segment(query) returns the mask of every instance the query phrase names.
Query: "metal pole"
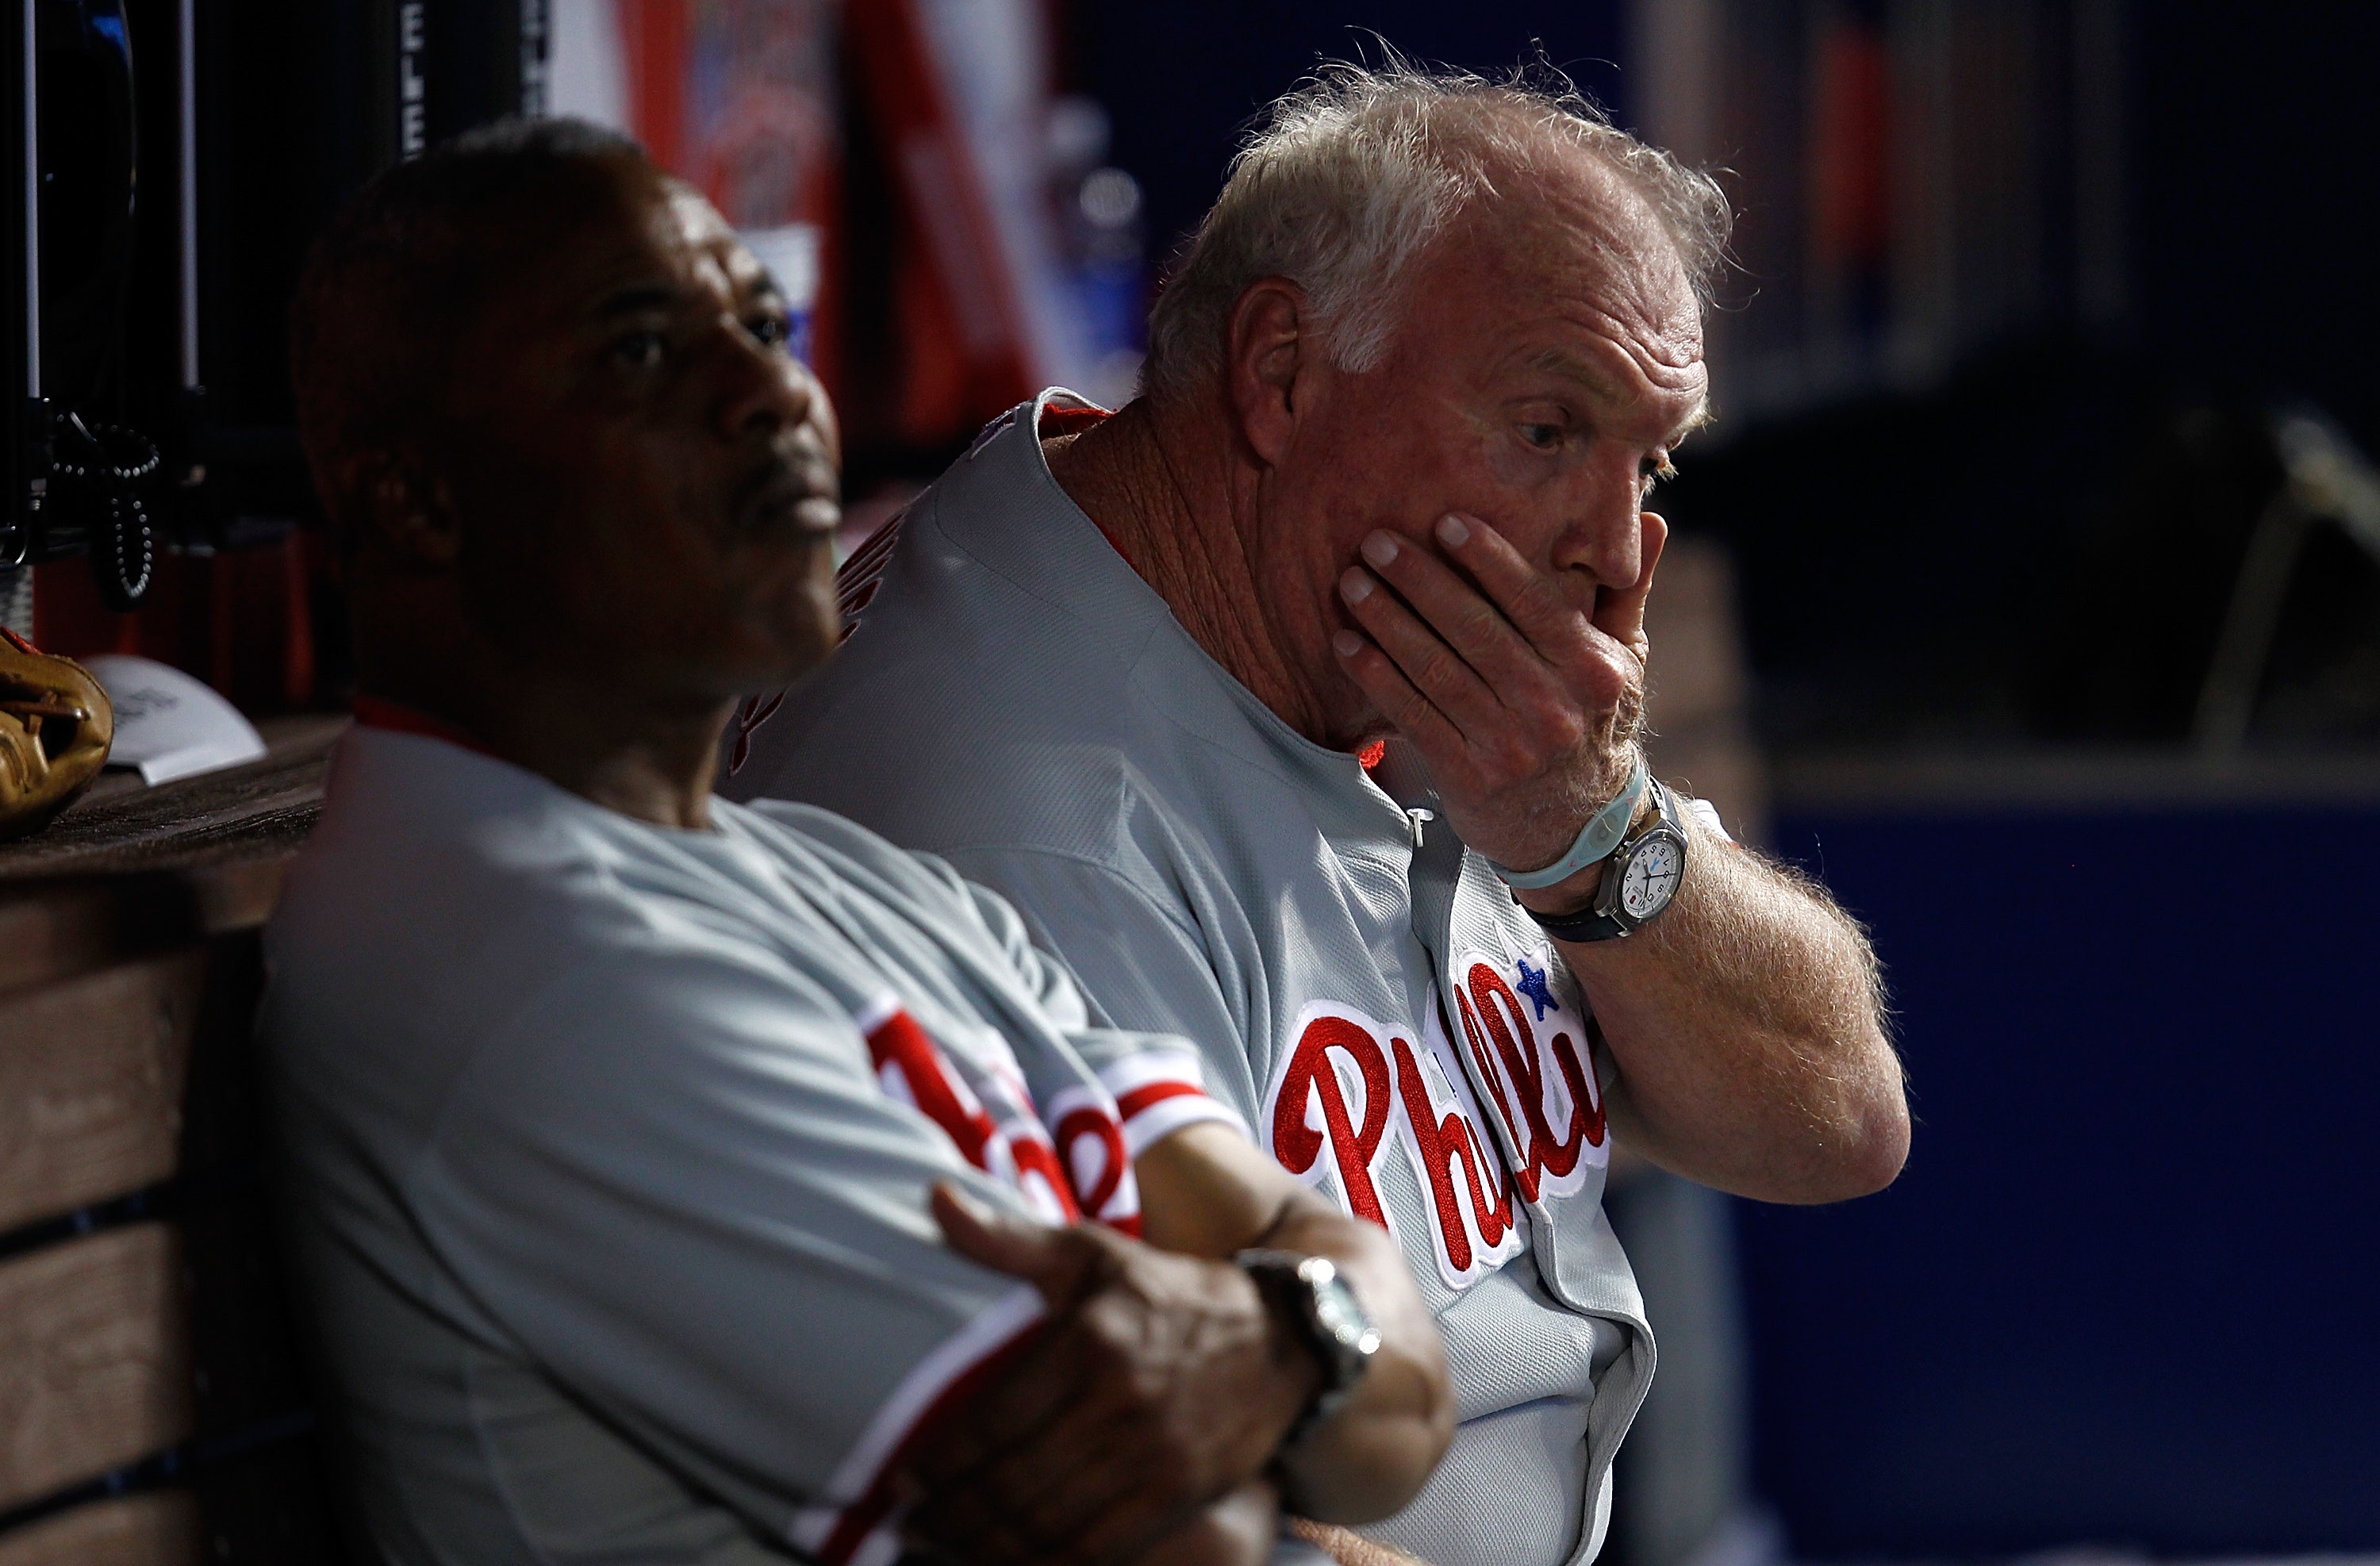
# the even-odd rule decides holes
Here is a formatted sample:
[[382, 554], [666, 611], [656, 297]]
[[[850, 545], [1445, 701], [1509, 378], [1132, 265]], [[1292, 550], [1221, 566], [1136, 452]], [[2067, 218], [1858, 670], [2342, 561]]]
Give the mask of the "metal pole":
[[185, 388], [197, 388], [201, 382], [200, 364], [197, 159], [196, 51], [195, 0], [179, 0], [177, 10], [179, 153], [178, 183], [180, 225], [179, 253], [181, 382]]
[[2269, 502], [2260, 516], [2239, 570], [2229, 605], [2202, 687], [2192, 727], [2192, 746], [2203, 758], [2222, 759], [2237, 756], [2245, 747], [2287, 591], [2309, 531], [2316, 517], [2298, 504], [2286, 488]]
[[38, 398], [42, 394], [39, 221], [40, 178], [38, 149], [36, 0], [21, 0], [24, 161], [23, 191], [25, 224], [26, 395]]

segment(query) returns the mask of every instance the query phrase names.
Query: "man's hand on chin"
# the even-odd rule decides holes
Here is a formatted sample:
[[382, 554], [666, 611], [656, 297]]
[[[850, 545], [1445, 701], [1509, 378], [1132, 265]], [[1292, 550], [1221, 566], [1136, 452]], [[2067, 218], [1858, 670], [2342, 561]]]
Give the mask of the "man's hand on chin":
[[1364, 635], [1342, 631], [1334, 644], [1349, 674], [1427, 764], [1451, 826], [1467, 845], [1499, 863], [1527, 868], [1558, 860], [1583, 822], [1619, 791], [1633, 764], [1648, 657], [1642, 613], [1668, 530], [1660, 516], [1641, 514], [1637, 578], [1625, 589], [1602, 590], [1591, 613], [1582, 609], [1497, 531], [1475, 519], [1449, 515], [1434, 528], [1435, 550], [1382, 530], [1362, 544], [1363, 565], [1343, 574], [1340, 593]]
[[[1735, 1195], [1770, 1201], [1827, 1202], [1871, 1193], [1894, 1179], [1906, 1155], [1910, 1125], [1900, 1064], [1885, 1031], [1875, 964], [1864, 934], [1816, 886], [1706, 834], [1693, 835], [1674, 900], [1630, 940], [1559, 941], [1560, 955], [1585, 991], [1610, 1057], [1604, 1105], [1618, 1134], [1665, 1169]], [[1618, 795], [1633, 767], [1648, 652], [1642, 614], [1667, 529], [1658, 515], [1642, 512], [1633, 582], [1599, 591], [1589, 612], [1486, 524], [1449, 515], [1434, 529], [1435, 548], [1376, 531], [1341, 580], [1341, 596], [1362, 632], [1340, 631], [1333, 644], [1348, 674], [1427, 763], [1449, 824], [1466, 845], [1496, 863], [1526, 872], [1559, 862], [1593, 814]], [[1608, 861], [1597, 861], [1556, 884], [1516, 894], [1534, 915], [1576, 914], [1590, 906]]]

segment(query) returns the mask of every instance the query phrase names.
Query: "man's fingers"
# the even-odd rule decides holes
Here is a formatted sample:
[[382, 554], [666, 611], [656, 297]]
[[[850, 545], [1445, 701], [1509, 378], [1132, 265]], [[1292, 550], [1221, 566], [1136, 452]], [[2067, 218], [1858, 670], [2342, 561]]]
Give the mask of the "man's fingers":
[[1541, 635], [1560, 644], [1561, 628], [1542, 601], [1552, 600], [1552, 611], [1567, 610], [1553, 589], [1503, 541], [1483, 528], [1475, 528], [1472, 534], [1492, 540], [1517, 576], [1500, 595], [1458, 573], [1449, 559], [1470, 570], [1474, 562], [1449, 550], [1447, 558], [1384, 531], [1373, 532], [1361, 546], [1364, 563], [1394, 588], [1425, 629], [1451, 648], [1494, 695], [1503, 697], [1527, 683], [1548, 680], [1548, 657], [1498, 599], [1509, 597], [1532, 614]]
[[1084, 1562], [1127, 1559], [1194, 1506], [1197, 1499], [1180, 1487], [1153, 1482], [1151, 1457], [1119, 1408], [1103, 1406], [1095, 1393], [1072, 1404], [1060, 1418], [978, 1469], [930, 1493], [911, 1514], [907, 1531], [974, 1560]]
[[[1642, 653], [1636, 628], [1662, 531], [1657, 517], [1651, 534], [1640, 534], [1640, 569], [1627, 593], [1605, 595], [1616, 620], [1633, 618], [1628, 636], [1612, 636], [1493, 528], [1469, 516], [1449, 513], [1433, 529], [1445, 563], [1409, 548], [1384, 575], [1487, 675], [1500, 699], [1534, 736], [1555, 733], [1563, 711], [1582, 703], [1590, 715], [1625, 698], [1624, 686]], [[1475, 634], [1465, 626], [1485, 622], [1493, 630]]]
[[1464, 740], [1449, 718], [1418, 691], [1394, 661], [1368, 637], [1351, 630], [1335, 633], [1332, 645], [1343, 666], [1385, 719], [1415, 746], [1434, 771], [1463, 764]]
[[1578, 648], [1578, 609], [1500, 532], [1475, 518], [1451, 512], [1436, 524], [1432, 532], [1449, 558], [1463, 568], [1527, 647], [1548, 662], [1558, 665], [1567, 662]]
[[1073, 1412], [1024, 1444], [929, 1497], [911, 1518], [912, 1532], [974, 1556], [970, 1542], [997, 1538], [1023, 1545], [1019, 1559], [1033, 1560], [1099, 1560], [1155, 1534], [1190, 1501], [1151, 1484], [1147, 1457], [1109, 1409], [1102, 1416], [1082, 1417]]
[[1379, 581], [1360, 567], [1352, 567], [1341, 577], [1341, 596], [1360, 626], [1428, 702], [1469, 738], [1503, 717], [1498, 694], [1482, 674], [1427, 621], [1382, 588]]
[[1035, 1284], [1053, 1310], [1062, 1308], [1081, 1294], [1087, 1272], [1095, 1271], [1099, 1257], [1075, 1232], [995, 1209], [950, 1182], [938, 1182], [930, 1192], [929, 1208], [953, 1250], [982, 1266]]
[[950, 1483], [1030, 1440], [1089, 1390], [1084, 1385], [1083, 1356], [1075, 1351], [1072, 1335], [1062, 1326], [1052, 1329], [1007, 1367], [970, 1403], [965, 1419], [941, 1421], [905, 1464], [912, 1477], [929, 1490]]
[[[1295, 1409], [1297, 1383], [1283, 1384], [1270, 1317], [1245, 1274], [1226, 1264], [1160, 1254], [1129, 1241], [1066, 1232], [1062, 1239], [1084, 1253], [1098, 1282], [1072, 1306], [1055, 1312], [1039, 1337], [968, 1404], [964, 1432], [932, 1433], [903, 1468], [912, 1532], [947, 1552], [992, 1566], [1036, 1561], [1065, 1566], [1119, 1566], [1200, 1503], [1261, 1469]], [[971, 1205], [939, 1193], [936, 1205], [957, 1244], [990, 1261], [1032, 1264], [1035, 1252]]]
[[1087, 1359], [1076, 1348], [1078, 1320], [1072, 1315], [1089, 1281], [1100, 1276], [1099, 1250], [1073, 1231], [1051, 1230], [1002, 1218], [948, 1184], [935, 1186], [930, 1204], [954, 1248], [989, 1266], [1001, 1267], [1003, 1260], [1039, 1267], [1049, 1259], [1026, 1244], [1038, 1236], [1011, 1233], [1009, 1225], [1036, 1232], [1066, 1255], [1034, 1280], [1050, 1300], [1053, 1316], [1032, 1344], [972, 1401], [966, 1419], [941, 1421], [911, 1454], [905, 1466], [909, 1478], [929, 1490], [948, 1484], [1018, 1445], [1058, 1418], [1083, 1395]]

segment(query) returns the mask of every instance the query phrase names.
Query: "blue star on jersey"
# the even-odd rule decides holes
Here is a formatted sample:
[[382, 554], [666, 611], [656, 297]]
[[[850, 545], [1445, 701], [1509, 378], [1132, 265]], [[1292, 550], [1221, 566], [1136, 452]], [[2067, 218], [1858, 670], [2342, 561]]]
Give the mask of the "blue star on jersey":
[[1522, 979], [1515, 987], [1518, 993], [1529, 999], [1536, 1009], [1536, 1020], [1542, 1021], [1548, 1009], [1560, 1009], [1560, 1002], [1549, 991], [1547, 971], [1532, 966], [1525, 958], [1516, 958], [1515, 962]]

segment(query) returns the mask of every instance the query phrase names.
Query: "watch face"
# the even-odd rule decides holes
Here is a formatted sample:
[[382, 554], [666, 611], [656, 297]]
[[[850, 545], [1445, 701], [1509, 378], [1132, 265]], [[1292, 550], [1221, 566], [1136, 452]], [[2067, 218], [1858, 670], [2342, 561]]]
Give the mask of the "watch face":
[[1623, 876], [1620, 902], [1628, 917], [1639, 921], [1647, 920], [1666, 906], [1678, 887], [1682, 872], [1683, 853], [1680, 844], [1669, 837], [1656, 837], [1647, 841], [1631, 858]]

